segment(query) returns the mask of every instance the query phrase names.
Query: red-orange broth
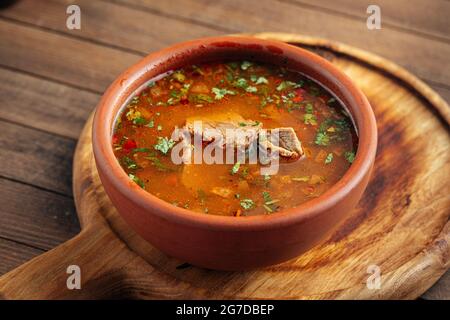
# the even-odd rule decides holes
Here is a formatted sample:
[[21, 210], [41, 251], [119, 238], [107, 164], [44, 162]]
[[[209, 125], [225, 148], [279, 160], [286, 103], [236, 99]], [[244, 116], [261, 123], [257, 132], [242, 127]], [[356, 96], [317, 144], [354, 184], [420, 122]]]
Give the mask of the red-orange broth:
[[[324, 193], [344, 175], [354, 159], [357, 146], [357, 136], [351, 120], [342, 104], [319, 84], [298, 73], [274, 66], [242, 61], [226, 63], [213, 63], [187, 67], [169, 73], [152, 81], [127, 103], [117, 120], [112, 142], [115, 154], [121, 166], [133, 181], [152, 194], [174, 205], [201, 213], [230, 216], [242, 216], [274, 213], [284, 209], [297, 206]], [[236, 163], [232, 164], [174, 164], [171, 160], [170, 151], [174, 143], [170, 138], [175, 127], [183, 127], [189, 117], [205, 117], [224, 112], [229, 112], [250, 119], [264, 128], [292, 127], [303, 147], [304, 156], [295, 162], [280, 158], [279, 172], [274, 175], [260, 175], [261, 164]]]

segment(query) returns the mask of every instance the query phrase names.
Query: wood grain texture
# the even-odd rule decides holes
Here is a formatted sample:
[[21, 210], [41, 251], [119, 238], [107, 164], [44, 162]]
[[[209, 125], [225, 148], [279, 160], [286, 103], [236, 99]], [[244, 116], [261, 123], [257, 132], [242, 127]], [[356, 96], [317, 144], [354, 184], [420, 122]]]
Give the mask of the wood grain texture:
[[[315, 46], [317, 51], [354, 79], [368, 97], [374, 109], [379, 127], [379, 145], [374, 174], [366, 193], [348, 221], [324, 244], [291, 261], [276, 266], [244, 273], [218, 272], [191, 267], [182, 269], [177, 268], [182, 262], [169, 258], [138, 237], [125, 223], [112, 206], [104, 192], [95, 169], [90, 142], [90, 120], [80, 136], [74, 163], [74, 195], [83, 230], [76, 238], [0, 278], [0, 295], [7, 298], [61, 298], [112, 297], [116, 296], [136, 298], [285, 298], [317, 299], [322, 298], [342, 299], [347, 298], [416, 298], [432, 285], [449, 267], [450, 239], [448, 181], [442, 178], [450, 175], [450, 138], [447, 114], [448, 105], [427, 87], [421, 87], [418, 79], [409, 74], [394, 75], [385, 70], [381, 71], [369, 61], [360, 60], [338, 53], [340, 47], [318, 41]], [[86, 272], [83, 290], [76, 292], [65, 290], [65, 268], [70, 263], [80, 264]], [[381, 290], [368, 290], [365, 284], [368, 265], [377, 264], [382, 272]], [[297, 36], [266, 34], [260, 37], [276, 37], [291, 42], [300, 42]], [[429, 132], [433, 132], [433, 139], [428, 139]], [[49, 274], [54, 281], [49, 283]]]
[[[78, 38], [119, 49], [140, 56], [176, 42], [205, 36], [222, 34], [226, 32], [259, 31], [268, 29], [262, 26], [263, 22], [272, 29], [278, 31], [288, 31], [301, 30], [312, 35], [336, 38], [332, 27], [344, 28], [345, 32], [338, 39], [382, 54], [398, 63], [411, 62], [407, 67], [417, 73], [416, 67], [432, 64], [437, 68], [430, 70], [431, 76], [424, 76], [431, 86], [440, 92], [446, 100], [450, 102], [450, 82], [443, 83], [446, 87], [439, 86], [438, 79], [433, 76], [442, 73], [441, 65], [445, 58], [429, 58], [439, 54], [449, 45], [438, 41], [430, 42], [425, 35], [417, 36], [414, 32], [407, 35], [407, 43], [400, 44], [399, 40], [405, 42], [400, 31], [383, 30], [383, 35], [365, 30], [364, 34], [367, 39], [376, 35], [376, 41], [369, 43], [361, 38], [361, 28], [365, 28], [365, 20], [358, 17], [334, 17], [332, 12], [322, 13], [320, 7], [311, 6], [306, 10], [293, 1], [289, 3], [276, 3], [272, 0], [265, 0], [264, 6], [276, 8], [274, 14], [264, 12], [259, 16], [267, 19], [255, 21], [257, 17], [247, 16], [232, 11], [240, 4], [232, 1], [217, 3], [182, 0], [166, 2], [149, 2], [138, 0], [124, 1], [120, 0], [111, 2], [101, 1], [82, 1], [78, 2], [83, 11], [84, 22], [82, 30], [68, 30], [64, 24], [66, 0], [22, 0], [0, 13], [0, 17], [64, 34], [72, 38]], [[419, 10], [421, 6], [410, 6], [411, 16], [404, 16], [402, 21], [411, 23], [411, 17], [423, 16], [426, 10]], [[279, 10], [289, 9], [298, 16], [293, 20], [288, 12], [288, 19], [273, 19]], [[325, 31], [323, 22], [318, 30], [315, 15], [323, 16], [327, 23]], [[360, 4], [352, 3], [350, 11], [359, 11]], [[194, 13], [203, 6], [207, 11], [208, 15]], [[439, 7], [441, 0], [438, 0], [428, 7]], [[444, 13], [437, 12], [437, 21], [442, 20]], [[413, 47], [414, 57], [404, 57], [410, 52]], [[395, 42], [395, 48], [382, 49], [387, 45], [391, 46]], [[389, 13], [399, 5], [391, 4]], [[40, 10], [28, 10], [31, 5]], [[181, 6], [186, 9], [182, 12], [176, 9]], [[419, 23], [418, 28], [426, 28]], [[234, 20], [226, 19], [232, 16]], [[132, 26], [133, 32], [128, 32]], [[417, 49], [417, 43], [422, 45]], [[327, 7], [327, 2], [322, 7]]]
[[155, 1], [147, 0], [111, 0], [129, 6], [133, 5], [142, 10], [150, 10], [200, 23], [218, 27], [233, 32], [257, 32], [266, 31], [299, 33], [312, 36], [332, 39], [373, 52], [394, 61], [425, 80], [436, 82], [450, 86], [450, 65], [447, 60], [450, 55], [450, 44], [384, 26], [381, 30], [372, 31], [367, 29], [365, 19], [357, 19], [307, 7], [291, 2], [276, 2], [272, 0], [260, 0], [256, 3], [244, 5], [238, 0], [217, 1], [201, 0]]
[[68, 85], [96, 93], [102, 93], [113, 80], [117, 76], [129, 66], [138, 61], [142, 56], [106, 47], [57, 34], [47, 32], [19, 24], [8, 22], [0, 19], [0, 33], [2, 37], [0, 44], [0, 65], [25, 71]]
[[[120, 48], [125, 51], [145, 55], [150, 51], [160, 49], [171, 44], [195, 38], [211, 35], [217, 35], [217, 29], [170, 18], [150, 12], [135, 9], [109, 2], [84, 0], [76, 1], [82, 11], [83, 25], [82, 29], [73, 31], [67, 29], [65, 24], [66, 14], [66, 8], [69, 2], [64, 0], [22, 0], [17, 2], [7, 10], [0, 12], [0, 16], [56, 31], [75, 37], [87, 39], [103, 44]], [[29, 11], [32, 6], [40, 10]]]
[[0, 273], [3, 274], [23, 264], [27, 261], [41, 254], [45, 251], [43, 250], [24, 245], [17, 242], [6, 239], [0, 238]]
[[[79, 231], [79, 223], [76, 217], [75, 209], [73, 203], [73, 199], [62, 195], [56, 195], [51, 192], [39, 189], [35, 187], [4, 179], [0, 179], [0, 189], [2, 193], [0, 200], [0, 206], [2, 214], [0, 216], [0, 238], [13, 239], [22, 244], [31, 246], [40, 249], [48, 250], [60, 244], [65, 241], [70, 237], [74, 237]], [[23, 199], [16, 197], [16, 194], [27, 195], [28, 200], [24, 203]]]
[[53, 135], [48, 133], [33, 129], [19, 126], [15, 124], [0, 120], [0, 125], [2, 129], [2, 133], [0, 136], [0, 161], [2, 165], [0, 169], [0, 175], [4, 177], [34, 185], [49, 190], [71, 196], [71, 177], [72, 157], [75, 147], [75, 141], [70, 139]]
[[0, 118], [8, 121], [62, 136], [76, 141], [86, 120], [96, 104], [100, 100], [100, 95], [70, 87], [15, 71], [0, 68], [0, 80], [1, 84], [0, 89]]
[[374, 4], [380, 6], [382, 17], [382, 23], [392, 27], [396, 27], [404, 31], [408, 31], [423, 35], [427, 37], [435, 37], [444, 41], [450, 40], [450, 25], [448, 22], [448, 12], [450, 12], [450, 2], [445, 0], [424, 1], [420, 0], [377, 0], [376, 2], [368, 0], [323, 0], [319, 1], [309, 0], [280, 0], [287, 2], [295, 2], [302, 6], [307, 6], [321, 10], [328, 10], [332, 13], [358, 18], [365, 22], [368, 16], [366, 12], [369, 5]]

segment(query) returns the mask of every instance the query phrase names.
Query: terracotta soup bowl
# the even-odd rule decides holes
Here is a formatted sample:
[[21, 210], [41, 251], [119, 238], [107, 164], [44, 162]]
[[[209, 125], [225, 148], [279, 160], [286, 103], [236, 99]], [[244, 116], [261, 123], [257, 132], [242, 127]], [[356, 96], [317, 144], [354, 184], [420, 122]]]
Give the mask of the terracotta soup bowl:
[[[97, 108], [93, 124], [93, 147], [97, 169], [106, 192], [119, 213], [140, 236], [168, 255], [200, 267], [223, 270], [242, 270], [266, 266], [282, 262], [297, 256], [323, 241], [345, 220], [361, 197], [368, 183], [375, 159], [377, 140], [377, 130], [374, 114], [366, 98], [350, 79], [326, 60], [305, 50], [281, 42], [242, 37], [213, 37], [181, 43], [151, 54], [127, 70], [117, 78], [104, 94]], [[358, 133], [359, 145], [354, 162], [342, 178], [325, 193], [299, 206], [269, 215], [242, 217], [219, 216], [194, 212], [172, 205], [143, 190], [128, 177], [114, 155], [111, 142], [115, 120], [126, 101], [149, 80], [168, 71], [188, 65], [217, 61], [232, 61], [246, 60], [264, 62], [298, 71], [322, 84], [341, 100], [350, 114]]]

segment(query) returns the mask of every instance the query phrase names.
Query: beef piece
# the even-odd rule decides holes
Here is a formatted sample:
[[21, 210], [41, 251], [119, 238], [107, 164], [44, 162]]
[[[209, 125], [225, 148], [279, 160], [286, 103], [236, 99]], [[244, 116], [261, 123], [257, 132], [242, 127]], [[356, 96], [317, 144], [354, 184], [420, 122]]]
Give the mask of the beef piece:
[[[278, 146], [274, 146], [269, 142], [273, 146], [269, 146], [274, 150], [277, 149], [280, 155], [284, 157], [292, 158], [296, 158], [301, 157], [304, 153], [300, 142], [293, 128], [289, 127], [280, 127], [282, 128], [277, 128], [279, 136]], [[271, 132], [272, 134], [274, 130], [272, 128]]]
[[[233, 112], [228, 112], [226, 113], [219, 113], [207, 116], [191, 117], [186, 120], [186, 127], [191, 134], [202, 136], [202, 140], [206, 142], [212, 142], [217, 134], [220, 134], [223, 138], [223, 144], [226, 144], [227, 129], [233, 129], [231, 130], [239, 129], [245, 139], [239, 140], [239, 144], [243, 147], [247, 147], [258, 137], [258, 133], [261, 128], [261, 123], [245, 119], [241, 116]], [[199, 128], [194, 127], [194, 121], [201, 121], [202, 126]]]
[[[250, 144], [256, 140], [263, 129], [261, 123], [254, 121], [245, 119], [238, 114], [231, 112], [221, 113], [205, 116], [187, 118], [185, 126], [191, 134], [202, 136], [202, 140], [206, 142], [210, 142], [214, 141], [217, 134], [223, 135], [223, 145], [225, 145], [226, 133], [227, 129], [239, 129], [243, 135], [243, 139], [235, 140], [235, 147], [247, 148]], [[301, 144], [293, 128], [289, 127], [283, 127], [279, 128], [266, 130], [269, 136], [278, 132], [279, 136], [278, 146], [274, 144], [272, 139], [259, 139], [260, 146], [273, 151], [278, 151], [280, 156], [288, 158], [300, 158], [304, 153]], [[193, 125], [195, 121], [202, 121], [202, 128], [197, 128]]]

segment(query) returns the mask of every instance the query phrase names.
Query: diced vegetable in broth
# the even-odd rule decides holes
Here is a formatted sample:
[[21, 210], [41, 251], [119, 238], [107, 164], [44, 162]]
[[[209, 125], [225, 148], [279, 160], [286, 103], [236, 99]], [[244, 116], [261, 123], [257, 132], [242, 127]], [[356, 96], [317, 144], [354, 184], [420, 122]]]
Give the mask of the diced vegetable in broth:
[[[130, 179], [140, 187], [171, 204], [203, 214], [211, 214], [238, 217], [273, 214], [299, 205], [324, 193], [344, 175], [356, 157], [357, 143], [357, 134], [345, 108], [330, 92], [314, 81], [298, 73], [274, 66], [247, 61], [192, 65], [169, 73], [149, 83], [125, 105], [116, 123], [112, 141], [113, 149], [119, 163]], [[278, 170], [276, 174], [261, 174], [264, 164], [234, 159], [233, 163], [173, 163], [171, 155], [179, 142], [171, 136], [175, 128], [189, 128], [191, 135], [202, 134], [201, 145], [205, 148], [216, 141], [213, 137], [206, 137], [205, 130], [217, 130], [223, 134], [229, 128], [251, 131], [260, 136], [260, 130], [272, 131], [279, 128], [281, 139]], [[204, 122], [203, 132], [195, 132], [194, 123], [199, 120]]]

